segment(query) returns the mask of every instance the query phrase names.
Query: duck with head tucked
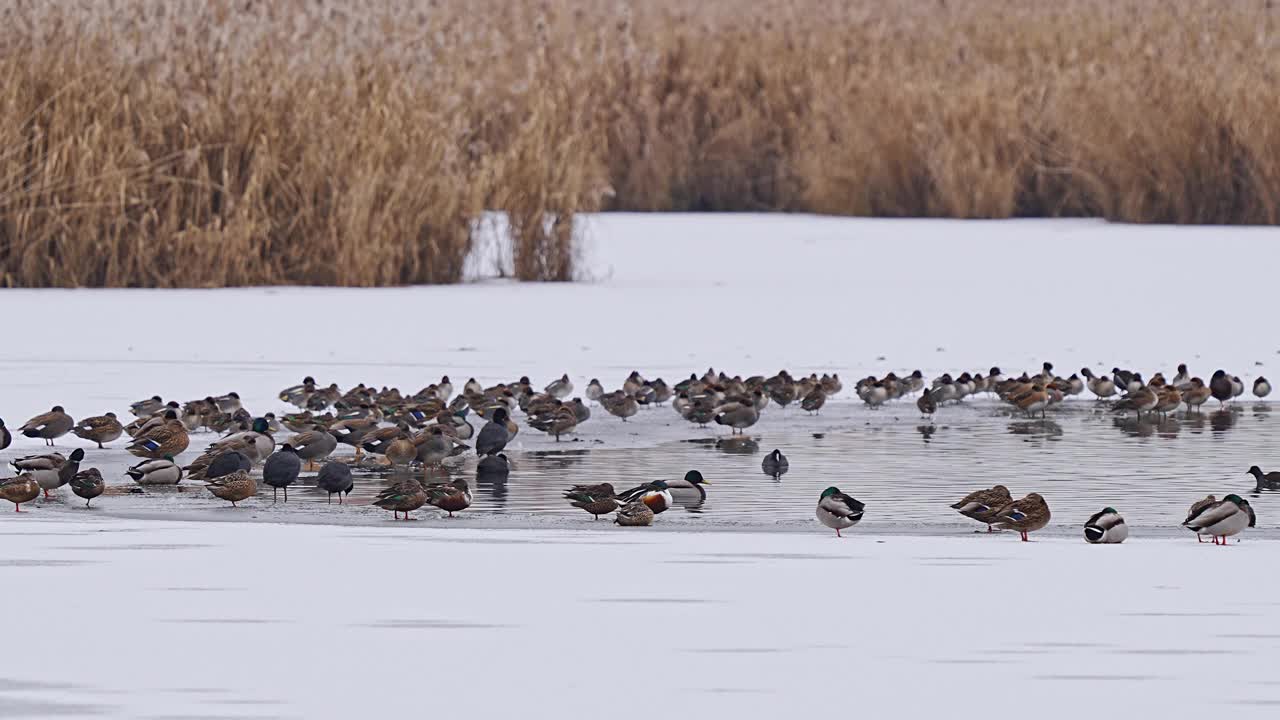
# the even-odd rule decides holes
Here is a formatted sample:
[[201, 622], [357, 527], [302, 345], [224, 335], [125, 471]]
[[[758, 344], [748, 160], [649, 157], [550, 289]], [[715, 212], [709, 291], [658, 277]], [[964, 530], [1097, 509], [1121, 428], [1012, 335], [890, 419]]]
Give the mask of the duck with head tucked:
[[47, 445], [54, 446], [54, 440], [66, 434], [72, 430], [75, 424], [73, 418], [65, 412], [62, 406], [56, 404], [49, 412], [38, 415], [27, 421], [19, 430], [26, 437], [44, 439]]
[[1018, 531], [1022, 541], [1027, 542], [1029, 533], [1042, 529], [1047, 525], [1051, 518], [1051, 514], [1047, 503], [1043, 497], [1037, 493], [1031, 493], [1021, 499], [1010, 502], [993, 513], [991, 517], [993, 523], [997, 529]]
[[987, 525], [988, 533], [993, 531], [992, 524], [994, 513], [1012, 502], [1012, 498], [1008, 489], [1002, 485], [996, 485], [991, 488], [978, 490], [967, 495], [951, 507], [964, 516]]
[[1207, 502], [1212, 496], [1196, 504], [1183, 525], [1197, 534], [1198, 538], [1202, 534], [1210, 534], [1214, 544], [1226, 545], [1228, 537], [1238, 534], [1247, 528], [1256, 527], [1256, 516], [1248, 501], [1235, 494], [1229, 494], [1223, 500], [1216, 502]]
[[864, 517], [865, 504], [842, 492], [836, 486], [830, 486], [821, 493], [815, 513], [820, 522], [824, 525], [835, 530], [838, 537], [842, 537], [841, 530], [854, 526]]
[[78, 437], [97, 443], [99, 449], [104, 448], [104, 443], [108, 443], [117, 439], [123, 434], [124, 428], [113, 412], [108, 412], [104, 415], [92, 417], [81, 420], [73, 427], [72, 432]]

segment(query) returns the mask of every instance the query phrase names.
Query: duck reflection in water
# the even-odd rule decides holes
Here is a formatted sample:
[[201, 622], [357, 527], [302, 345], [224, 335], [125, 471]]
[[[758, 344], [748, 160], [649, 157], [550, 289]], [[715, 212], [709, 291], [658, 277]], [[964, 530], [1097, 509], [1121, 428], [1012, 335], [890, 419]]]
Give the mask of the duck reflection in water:
[[731, 436], [718, 439], [716, 443], [716, 449], [727, 454], [752, 454], [758, 452], [760, 448], [758, 441], [748, 436]]
[[1010, 423], [1008, 427], [1008, 433], [1016, 435], [1025, 435], [1033, 437], [1054, 439], [1062, 436], [1064, 431], [1061, 425], [1053, 420], [1038, 419], [1027, 421], [1018, 421]]

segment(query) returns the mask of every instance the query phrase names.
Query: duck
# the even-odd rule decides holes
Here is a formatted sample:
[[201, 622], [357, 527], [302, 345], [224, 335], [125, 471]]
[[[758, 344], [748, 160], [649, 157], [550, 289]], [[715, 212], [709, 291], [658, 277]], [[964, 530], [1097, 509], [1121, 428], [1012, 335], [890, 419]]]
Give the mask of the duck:
[[597, 378], [592, 378], [588, 384], [584, 394], [589, 401], [594, 402], [599, 402], [600, 398], [605, 394], [604, 388]]
[[563, 405], [558, 408], [548, 417], [540, 418], [536, 424], [530, 419], [531, 425], [553, 436], [558, 443], [560, 439], [560, 435], [570, 433], [576, 429], [578, 421], [572, 407]]
[[340, 504], [343, 504], [343, 495], [349, 495], [355, 485], [349, 466], [341, 462], [331, 461], [322, 466], [316, 477], [317, 487], [328, 494], [328, 503], [331, 504], [333, 495], [338, 494]]
[[104, 448], [104, 443], [108, 443], [118, 439], [123, 433], [124, 429], [114, 412], [108, 412], [104, 415], [91, 417], [80, 421], [73, 427], [72, 432], [78, 437], [97, 443], [99, 449]]
[[601, 516], [618, 510], [622, 503], [618, 498], [612, 485], [607, 483], [584, 485], [575, 485], [565, 492], [564, 498], [570, 500], [571, 506], [584, 510], [593, 515], [596, 520]]
[[660, 514], [670, 508], [674, 502], [672, 494], [667, 483], [662, 480], [659, 480], [644, 484], [618, 494], [618, 498], [624, 504], [635, 502], [641, 502], [648, 506], [655, 514]]
[[255, 461], [244, 451], [246, 446], [242, 445], [238, 448], [225, 449], [211, 448], [183, 469], [189, 480], [210, 480], [228, 475], [237, 471], [251, 471]]
[[1164, 416], [1168, 413], [1176, 410], [1182, 404], [1182, 396], [1179, 390], [1175, 386], [1169, 385], [1156, 390], [1157, 402], [1152, 411]]
[[48, 446], [54, 446], [54, 440], [68, 433], [75, 425], [73, 418], [65, 412], [61, 405], [55, 405], [49, 412], [38, 415], [27, 421], [19, 430], [27, 438], [43, 438]]
[[827, 398], [826, 392], [819, 387], [812, 390], [801, 399], [801, 406], [804, 411], [817, 414], [825, 403]]
[[506, 423], [509, 418], [509, 411], [504, 407], [499, 407], [492, 412], [492, 416], [479, 432], [476, 438], [475, 445], [476, 452], [481, 455], [493, 455], [502, 451], [510, 439], [508, 428]]
[[1201, 378], [1195, 377], [1190, 382], [1188, 389], [1182, 391], [1182, 397], [1183, 401], [1190, 409], [1198, 411], [1201, 406], [1211, 397], [1211, 390], [1206, 386]]
[[1247, 528], [1256, 527], [1256, 516], [1248, 501], [1235, 494], [1229, 494], [1220, 501], [1209, 503], [1202, 502], [1193, 507], [1194, 511], [1182, 525], [1197, 533], [1198, 539], [1201, 534], [1210, 534], [1214, 544], [1226, 545], [1227, 537], [1238, 534]]
[[44, 496], [48, 499], [50, 491], [66, 485], [79, 470], [79, 464], [85, 456], [84, 450], [76, 447], [67, 459], [57, 452], [42, 455], [25, 457], [11, 462], [17, 470], [31, 473], [44, 492]]
[[1245, 387], [1243, 381], [1237, 376], [1231, 376], [1232, 388], [1232, 399], [1240, 396], [1244, 393]]
[[1080, 374], [1086, 378], [1086, 388], [1100, 400], [1114, 396], [1116, 393], [1116, 385], [1111, 379], [1104, 375], [1100, 377], [1094, 375], [1092, 371], [1088, 368], [1082, 368]]
[[1177, 372], [1172, 380], [1169, 384], [1181, 391], [1185, 391], [1190, 386], [1191, 376], [1185, 363], [1182, 363], [1177, 366]]
[[127, 469], [126, 474], [136, 483], [140, 485], [176, 485], [181, 481], [183, 474], [181, 466], [176, 463], [171, 455], [166, 455], [158, 459], [145, 460]]
[[12, 442], [12, 435], [5, 425], [3, 419], [0, 419], [0, 450], [8, 449]]
[[558, 399], [562, 400], [570, 395], [574, 387], [566, 372], [562, 377], [549, 383], [545, 388], [546, 393]]
[[769, 475], [776, 479], [778, 479], [789, 470], [789, 461], [785, 455], [778, 449], [773, 449], [762, 461], [761, 467], [764, 474]]
[[415, 459], [425, 466], [439, 465], [447, 458], [460, 454], [471, 447], [448, 434], [447, 427], [438, 425], [430, 425], [412, 439], [416, 448]]
[[89, 468], [74, 474], [69, 483], [73, 493], [79, 497], [86, 499], [86, 507], [90, 507], [91, 500], [101, 495], [105, 490], [105, 482], [98, 468]]
[[312, 376], [306, 376], [301, 384], [288, 387], [278, 393], [278, 399], [296, 407], [305, 409], [307, 405], [307, 401], [311, 394], [315, 393], [316, 383]]
[[238, 507], [237, 503], [253, 496], [257, 493], [257, 483], [247, 470], [238, 470], [229, 474], [217, 478], [209, 479], [205, 486], [214, 496], [231, 502], [233, 507]]
[[614, 520], [615, 524], [625, 527], [645, 527], [650, 526], [654, 523], [655, 514], [653, 510], [643, 502], [632, 502], [618, 509]]
[[140, 457], [158, 459], [167, 456], [176, 457], [188, 448], [190, 439], [187, 429], [171, 408], [165, 412], [162, 424], [136, 436], [126, 448], [130, 453]]
[[1084, 527], [1084, 537], [1089, 544], [1120, 544], [1128, 537], [1128, 528], [1123, 518], [1114, 508], [1107, 507], [1089, 518]]
[[416, 459], [418, 450], [412, 439], [406, 436], [401, 436], [391, 441], [385, 448], [384, 456], [393, 467], [403, 467], [408, 465]]
[[1271, 490], [1280, 490], [1280, 471], [1275, 471], [1264, 474], [1258, 466], [1254, 465], [1249, 468], [1247, 473], [1252, 475], [1255, 479], [1256, 483], [1256, 491]]
[[213, 397], [213, 400], [216, 406], [221, 412], [230, 414], [242, 408], [240, 396], [234, 391], [225, 395]]
[[1020, 410], [1029, 416], [1033, 416], [1037, 412], [1041, 413], [1041, 418], [1045, 417], [1045, 410], [1051, 401], [1048, 393], [1043, 386], [1035, 382], [1030, 389], [1011, 397], [1011, 402]]
[[399, 519], [399, 513], [404, 513], [404, 519], [409, 520], [409, 513], [420, 508], [427, 503], [428, 496], [422, 485], [416, 479], [406, 478], [381, 491], [371, 504], [386, 510], [392, 510], [395, 515], [395, 519]]
[[1160, 399], [1154, 388], [1145, 385], [1129, 393], [1115, 406], [1119, 408], [1135, 409], [1140, 419], [1143, 412], [1154, 410], [1159, 403]]
[[160, 395], [153, 396], [130, 404], [130, 411], [136, 418], [147, 418], [157, 413], [165, 407], [165, 403]]
[[509, 460], [505, 454], [500, 453], [496, 455], [482, 456], [477, 465], [477, 474], [481, 476], [504, 476], [509, 474], [510, 468]]
[[591, 412], [589, 407], [579, 398], [574, 397], [569, 406], [574, 413], [578, 424], [585, 422], [590, 418]]
[[[1195, 502], [1190, 507], [1185, 521], [1184, 526], [1205, 509], [1217, 503], [1216, 495], [1210, 494], [1203, 499]], [[1196, 533], [1198, 542], [1202, 542], [1201, 534], [1198, 530]]]
[[729, 402], [715, 409], [714, 420], [717, 424], [731, 426], [731, 433], [739, 433], [755, 424], [760, 418], [759, 412], [752, 403], [734, 402]]
[[453, 513], [466, 509], [471, 505], [473, 498], [472, 493], [466, 480], [462, 479], [457, 479], [447, 483], [434, 483], [426, 485], [424, 489], [427, 495], [427, 503], [446, 511], [449, 517], [453, 517]]
[[988, 525], [988, 533], [993, 531], [992, 524], [994, 513], [1012, 502], [1012, 497], [1006, 486], [996, 485], [988, 489], [978, 490], [970, 493], [950, 507], [966, 517]]
[[991, 517], [995, 527], [1004, 530], [1015, 530], [1019, 532], [1023, 542], [1028, 541], [1028, 534], [1046, 526], [1051, 518], [1049, 506], [1043, 497], [1037, 493], [1031, 493], [1023, 498], [1008, 503], [993, 513]]
[[624, 422], [630, 417], [634, 416], [638, 411], [639, 406], [634, 396], [627, 394], [616, 395], [610, 394], [601, 397], [600, 403], [610, 414], [620, 418]]
[[1254, 382], [1252, 391], [1255, 396], [1260, 399], [1265, 398], [1271, 393], [1272, 387], [1265, 377], [1259, 376]]
[[0, 498], [12, 502], [15, 506], [15, 512], [22, 512], [19, 507], [23, 503], [28, 503], [33, 501], [40, 495], [41, 489], [37, 481], [28, 473], [22, 473], [15, 477], [0, 479]]
[[838, 537], [842, 537], [841, 530], [854, 526], [863, 518], [865, 504], [842, 492], [835, 485], [825, 489], [820, 495], [815, 513], [819, 521], [824, 525], [835, 530]]
[[937, 412], [937, 403], [930, 388], [924, 388], [922, 394], [916, 401], [916, 405], [922, 416], [932, 417]]
[[1221, 406], [1234, 397], [1234, 386], [1231, 377], [1226, 374], [1224, 370], [1218, 369], [1214, 373], [1209, 384], [1210, 393], [1214, 399], [1218, 400]]
[[212, 446], [231, 446], [238, 442], [252, 441], [255, 446], [256, 450], [248, 453], [255, 463], [267, 457], [274, 452], [276, 443], [270, 432], [270, 426], [266, 419], [260, 417], [252, 421], [251, 429], [230, 434], [212, 444]]
[[276, 502], [276, 490], [283, 488], [284, 492], [284, 502], [288, 500], [287, 496], [288, 486], [296, 481], [301, 471], [301, 459], [298, 452], [290, 443], [286, 442], [281, 446], [280, 450], [268, 456], [263, 466], [262, 474], [263, 482], [273, 488], [273, 502]]
[[702, 475], [698, 470], [691, 470], [686, 473], [682, 479], [671, 481], [667, 483], [668, 488], [674, 497], [678, 493], [686, 496], [692, 493], [696, 493], [698, 497], [698, 503], [706, 499], [706, 492], [703, 486], [711, 484]]
[[365, 435], [374, 431], [379, 427], [379, 421], [371, 417], [353, 418], [335, 421], [329, 428], [329, 432], [333, 434], [338, 442], [354, 447], [356, 456], [361, 456], [362, 452], [361, 443]]
[[289, 438], [285, 445], [291, 449], [296, 457], [307, 462], [307, 471], [313, 471], [316, 460], [324, 460], [336, 450], [338, 443], [337, 438], [326, 429], [319, 425], [310, 430], [298, 433]]

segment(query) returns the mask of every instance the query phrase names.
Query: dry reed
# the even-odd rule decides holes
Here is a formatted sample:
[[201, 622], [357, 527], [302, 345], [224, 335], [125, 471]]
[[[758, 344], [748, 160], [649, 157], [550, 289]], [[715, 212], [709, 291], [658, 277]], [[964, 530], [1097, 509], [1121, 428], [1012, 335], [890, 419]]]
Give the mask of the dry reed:
[[1132, 222], [1280, 223], [1280, 54], [1270, 0], [1061, 0], [1051, 3], [975, 0], [828, 3], [821, 0], [552, 0], [516, 4], [498, 0], [119, 0], [55, 3], [9, 0], [0, 9], [0, 284], [8, 286], [207, 286], [292, 283], [358, 285], [457, 282], [481, 212], [506, 211], [515, 241], [512, 266], [520, 279], [571, 279], [574, 213], [599, 209], [806, 211], [850, 215], [976, 217], [1087, 215]]

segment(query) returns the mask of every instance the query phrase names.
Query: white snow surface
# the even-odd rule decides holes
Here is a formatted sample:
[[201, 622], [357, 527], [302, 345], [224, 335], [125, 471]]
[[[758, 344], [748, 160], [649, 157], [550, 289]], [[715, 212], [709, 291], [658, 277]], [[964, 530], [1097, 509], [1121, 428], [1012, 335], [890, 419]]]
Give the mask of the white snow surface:
[[140, 522], [84, 514], [80, 520], [4, 517], [5, 666], [0, 675], [0, 714], [9, 717], [215, 717], [219, 718], [492, 717], [991, 717], [993, 703], [1042, 719], [1087, 717], [1103, 706], [1151, 717], [1273, 718], [1280, 696], [1273, 660], [1280, 636], [1274, 575], [1265, 571], [1280, 545], [1251, 539], [1224, 547], [1181, 540], [1132, 540], [1121, 546], [1088, 546], [1082, 540], [1040, 539], [1024, 544], [1013, 536], [921, 537], [813, 534], [441, 529], [410, 522], [395, 528], [340, 528], [300, 525]]

